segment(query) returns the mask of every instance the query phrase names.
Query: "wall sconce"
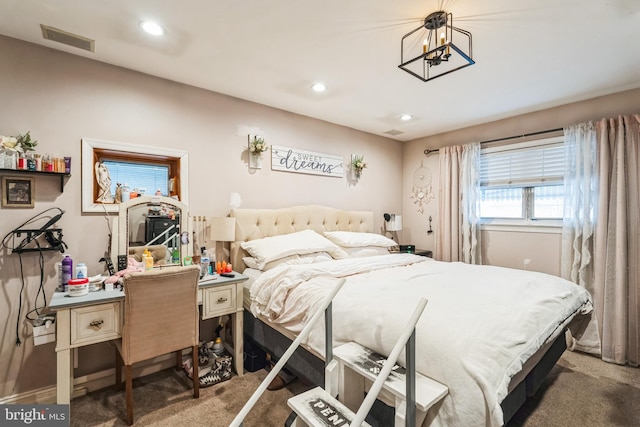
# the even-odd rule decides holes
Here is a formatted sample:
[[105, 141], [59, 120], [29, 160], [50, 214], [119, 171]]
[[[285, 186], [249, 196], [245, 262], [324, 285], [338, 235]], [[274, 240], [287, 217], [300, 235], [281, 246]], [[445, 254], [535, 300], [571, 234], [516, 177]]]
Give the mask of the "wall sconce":
[[397, 232], [402, 230], [403, 225], [402, 224], [402, 217], [401, 215], [385, 213], [383, 216], [385, 220], [385, 229], [393, 235], [397, 243], [399, 243]]
[[270, 148], [266, 144], [264, 138], [258, 135], [249, 135], [248, 149], [249, 153], [249, 168], [254, 169], [262, 169], [262, 159], [263, 153], [267, 151]]
[[363, 169], [367, 168], [367, 164], [364, 160], [364, 156], [352, 154], [351, 159], [351, 168], [354, 180], [359, 180], [361, 176]]
[[216, 261], [221, 261], [224, 256], [223, 250], [219, 250], [219, 242], [230, 242], [235, 240], [235, 228], [236, 220], [232, 217], [215, 217], [210, 219], [210, 228], [209, 239], [216, 242]]

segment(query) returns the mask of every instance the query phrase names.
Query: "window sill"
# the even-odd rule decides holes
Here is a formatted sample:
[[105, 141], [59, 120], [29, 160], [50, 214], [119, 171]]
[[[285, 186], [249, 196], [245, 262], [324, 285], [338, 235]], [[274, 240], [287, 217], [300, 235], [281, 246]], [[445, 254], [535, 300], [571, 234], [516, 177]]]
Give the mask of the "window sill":
[[512, 232], [531, 233], [537, 233], [558, 234], [562, 234], [562, 220], [539, 220], [535, 221], [529, 220], [492, 220], [481, 223], [481, 231], [488, 231]]

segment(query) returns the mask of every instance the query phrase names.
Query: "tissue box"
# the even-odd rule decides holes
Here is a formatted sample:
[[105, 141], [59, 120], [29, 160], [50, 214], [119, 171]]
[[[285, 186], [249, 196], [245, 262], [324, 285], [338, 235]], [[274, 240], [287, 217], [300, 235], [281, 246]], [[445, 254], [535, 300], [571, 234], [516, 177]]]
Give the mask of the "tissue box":
[[46, 343], [55, 342], [56, 338], [56, 328], [55, 319], [49, 323], [46, 322], [40, 326], [33, 326], [33, 332], [34, 346], [41, 345]]

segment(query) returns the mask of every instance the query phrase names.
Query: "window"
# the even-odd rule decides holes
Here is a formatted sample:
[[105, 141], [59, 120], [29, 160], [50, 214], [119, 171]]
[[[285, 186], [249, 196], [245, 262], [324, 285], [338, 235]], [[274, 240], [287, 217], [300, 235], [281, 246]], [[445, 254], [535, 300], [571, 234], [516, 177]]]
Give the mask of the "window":
[[501, 220], [523, 224], [535, 221], [558, 222], [563, 216], [564, 192], [563, 178], [564, 170], [564, 156], [563, 137], [558, 137], [482, 149], [480, 157], [480, 183], [481, 187], [480, 208], [480, 217], [487, 222], [497, 222]]
[[[170, 169], [170, 165], [161, 163], [138, 163], [127, 161], [109, 160], [104, 158], [103, 162], [109, 170], [112, 181], [111, 188], [111, 193], [115, 195], [118, 182], [122, 187], [128, 186], [133, 190], [137, 190], [137, 194], [150, 195], [154, 195], [158, 190], [162, 196], [169, 196], [169, 183], [171, 179]], [[134, 186], [129, 186], [130, 182]]]
[[128, 184], [131, 190], [135, 188], [145, 190], [144, 194], [153, 196], [159, 188], [163, 196], [175, 196], [184, 203], [188, 203], [188, 157], [187, 152], [178, 150], [141, 146], [123, 143], [86, 139], [82, 139], [82, 202], [83, 212], [115, 212], [119, 209], [116, 203], [100, 203], [95, 201], [99, 198], [99, 189], [94, 170], [94, 165], [98, 162], [104, 163], [108, 168], [111, 181], [111, 194], [115, 194], [117, 183]]
[[[152, 154], [118, 152], [118, 151], [94, 148], [93, 153], [93, 163], [100, 162], [104, 163], [108, 168], [111, 180], [111, 194], [115, 194], [117, 183], [123, 185], [128, 184], [131, 190], [136, 189], [146, 195], [153, 195], [159, 189], [163, 196], [177, 196], [181, 200], [180, 188], [174, 184], [180, 180], [179, 159], [174, 157]], [[94, 183], [94, 201], [98, 195], [98, 185]]]

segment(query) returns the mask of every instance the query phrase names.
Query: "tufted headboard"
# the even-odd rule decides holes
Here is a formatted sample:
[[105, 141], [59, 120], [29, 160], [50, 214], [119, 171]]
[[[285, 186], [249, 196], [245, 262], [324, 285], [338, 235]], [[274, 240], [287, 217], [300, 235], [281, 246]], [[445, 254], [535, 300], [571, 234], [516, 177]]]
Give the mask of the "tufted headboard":
[[240, 246], [241, 242], [267, 237], [291, 233], [308, 229], [312, 229], [320, 233], [324, 231], [344, 231], [373, 232], [373, 213], [366, 211], [349, 211], [318, 205], [310, 205], [277, 209], [233, 209], [229, 215], [236, 218], [236, 226], [235, 241], [230, 244], [230, 258], [235, 270], [241, 272], [246, 268], [242, 258], [248, 255]]

